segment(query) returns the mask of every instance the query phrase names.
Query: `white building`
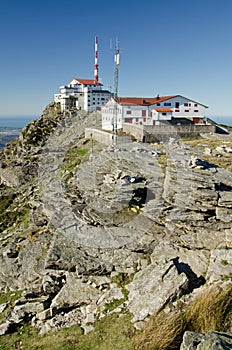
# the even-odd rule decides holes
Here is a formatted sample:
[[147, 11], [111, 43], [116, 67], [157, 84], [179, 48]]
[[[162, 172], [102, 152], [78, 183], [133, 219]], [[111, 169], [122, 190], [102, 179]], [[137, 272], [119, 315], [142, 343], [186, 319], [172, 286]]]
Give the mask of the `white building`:
[[61, 104], [61, 111], [73, 107], [79, 110], [84, 110], [90, 112], [96, 110], [100, 110], [102, 105], [108, 101], [112, 95], [110, 91], [102, 89], [103, 84], [97, 81], [88, 79], [82, 79], [74, 78], [68, 85], [60, 87], [60, 93], [54, 95], [54, 101]]
[[157, 95], [155, 98], [120, 97], [115, 100], [113, 97], [101, 108], [102, 114], [102, 130], [117, 130], [122, 129], [123, 122], [141, 125], [159, 125], [168, 121], [173, 124], [203, 124], [205, 120], [205, 111], [207, 106], [195, 101], [180, 95], [162, 96]]

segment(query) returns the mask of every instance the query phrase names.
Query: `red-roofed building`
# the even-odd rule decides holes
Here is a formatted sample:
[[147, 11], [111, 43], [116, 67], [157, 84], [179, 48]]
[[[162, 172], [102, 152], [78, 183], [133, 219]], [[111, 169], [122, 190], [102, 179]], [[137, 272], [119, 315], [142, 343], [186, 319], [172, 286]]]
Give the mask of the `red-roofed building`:
[[90, 79], [84, 79], [74, 78], [68, 85], [60, 87], [60, 93], [54, 95], [54, 101], [61, 104], [61, 111], [71, 108], [76, 108], [79, 110], [85, 110], [89, 112], [96, 110], [100, 110], [102, 105], [108, 101], [112, 95], [110, 91], [102, 89], [103, 84]]
[[159, 125], [168, 121], [174, 124], [203, 124], [205, 119], [205, 110], [207, 106], [195, 101], [180, 95], [162, 96], [157, 95], [156, 97], [152, 98], [124, 97], [118, 97], [116, 101], [113, 97], [101, 108], [102, 114], [102, 130], [121, 130], [123, 123], [130, 123], [140, 125]]

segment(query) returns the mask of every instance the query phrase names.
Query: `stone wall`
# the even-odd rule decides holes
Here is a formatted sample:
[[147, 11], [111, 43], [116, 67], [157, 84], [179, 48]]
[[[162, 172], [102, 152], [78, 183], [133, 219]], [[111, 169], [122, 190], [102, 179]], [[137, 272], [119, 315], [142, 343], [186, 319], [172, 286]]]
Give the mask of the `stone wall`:
[[166, 125], [146, 126], [134, 125], [127, 123], [123, 123], [123, 131], [133, 136], [140, 141], [149, 142], [166, 141], [170, 138], [175, 138], [175, 139], [192, 137], [196, 137], [203, 133], [213, 133], [216, 131], [216, 127], [213, 125]]
[[134, 137], [139, 141], [143, 141], [144, 132], [143, 128], [144, 127], [140, 125], [136, 125], [128, 123], [123, 123], [123, 132], [124, 132]]
[[98, 142], [108, 145], [110, 145], [112, 143], [113, 135], [107, 132], [96, 129], [90, 128], [86, 128], [85, 131], [85, 138], [91, 138], [91, 137]]
[[86, 128], [85, 131], [85, 138], [91, 138], [97, 141], [106, 145], [110, 145], [115, 143], [119, 144], [120, 143], [126, 143], [131, 142], [131, 137], [125, 136], [117, 136], [108, 132], [97, 129], [91, 128]]

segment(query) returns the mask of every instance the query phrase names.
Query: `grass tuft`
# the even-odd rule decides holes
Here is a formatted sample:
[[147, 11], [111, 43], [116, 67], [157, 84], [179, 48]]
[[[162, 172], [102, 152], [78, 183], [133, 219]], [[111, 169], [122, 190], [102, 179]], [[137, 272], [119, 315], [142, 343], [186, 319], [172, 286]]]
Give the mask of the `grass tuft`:
[[179, 307], [168, 313], [162, 312], [154, 314], [150, 319], [142, 332], [134, 338], [134, 350], [175, 350], [179, 349], [185, 331], [187, 330], [202, 333], [206, 333], [213, 330], [224, 332], [232, 332], [232, 286], [231, 284], [224, 288], [217, 286], [213, 286], [206, 289], [188, 305], [184, 307]]

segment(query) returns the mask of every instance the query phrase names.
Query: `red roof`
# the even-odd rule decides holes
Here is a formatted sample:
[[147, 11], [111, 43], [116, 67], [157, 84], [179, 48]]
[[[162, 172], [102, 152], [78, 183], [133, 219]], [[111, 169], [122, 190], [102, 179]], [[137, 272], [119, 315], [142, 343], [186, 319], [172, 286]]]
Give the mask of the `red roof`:
[[168, 100], [175, 97], [177, 95], [173, 95], [171, 96], [158, 96], [153, 98], [137, 97], [121, 97], [117, 98], [117, 100], [120, 104], [125, 105], [132, 105], [149, 106], [163, 101]]
[[102, 86], [103, 84], [99, 82], [95, 82], [95, 80], [89, 79], [82, 79], [74, 78], [76, 81], [84, 85], [95, 85]]
[[172, 109], [168, 108], [154, 108], [155, 111], [160, 112], [172, 112]]

